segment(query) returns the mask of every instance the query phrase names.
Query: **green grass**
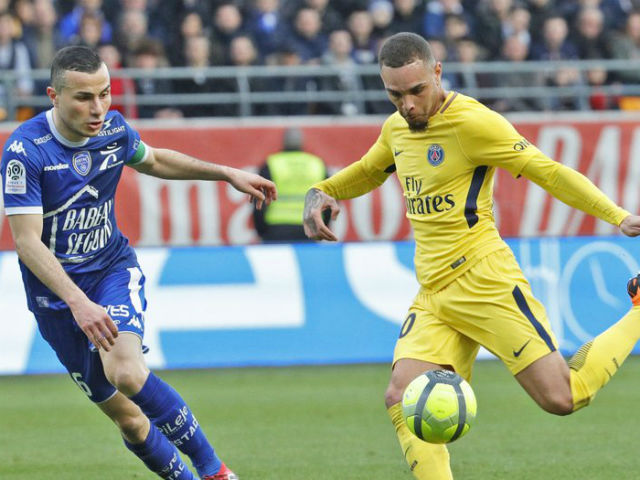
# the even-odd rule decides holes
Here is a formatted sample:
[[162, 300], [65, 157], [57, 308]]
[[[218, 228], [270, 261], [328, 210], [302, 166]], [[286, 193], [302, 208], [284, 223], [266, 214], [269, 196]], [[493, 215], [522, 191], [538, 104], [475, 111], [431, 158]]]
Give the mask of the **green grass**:
[[[381, 399], [390, 373], [387, 365], [208, 370], [160, 372], [160, 376], [175, 386], [188, 401], [222, 457], [245, 480], [380, 480], [413, 478], [403, 460]], [[640, 402], [640, 358], [631, 358], [590, 407], [570, 417], [554, 417], [539, 410], [514, 381], [502, 365], [493, 361], [476, 363], [473, 385], [479, 402], [478, 422], [467, 436], [451, 446], [452, 466], [456, 480], [541, 479], [619, 480], [640, 478], [640, 420], [637, 407]], [[66, 376], [34, 376], [26, 377], [0, 377], [0, 479], [116, 480], [155, 478], [122, 445], [115, 428]]]

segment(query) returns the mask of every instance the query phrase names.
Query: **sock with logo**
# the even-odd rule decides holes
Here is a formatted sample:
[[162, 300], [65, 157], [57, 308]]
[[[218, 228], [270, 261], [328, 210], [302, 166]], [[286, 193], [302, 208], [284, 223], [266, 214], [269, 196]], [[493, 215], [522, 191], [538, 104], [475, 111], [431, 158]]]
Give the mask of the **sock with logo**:
[[568, 362], [570, 369], [570, 382], [575, 411], [589, 404], [596, 394], [612, 377], [630, 353], [640, 337], [640, 307], [635, 306], [622, 319], [588, 343], [584, 344]]
[[195, 468], [200, 476], [216, 474], [220, 469], [222, 464], [190, 409], [178, 393], [170, 386], [151, 372], [140, 392], [130, 398], [139, 406], [143, 412], [160, 431], [176, 446], [184, 453], [189, 456]]
[[450, 468], [449, 455], [448, 451], [445, 445], [428, 443], [421, 440], [411, 433], [405, 422], [403, 417], [401, 404], [399, 403], [388, 408], [388, 412], [394, 426], [403, 452], [406, 460], [414, 476], [420, 480], [452, 480], [453, 478]]
[[140, 444], [132, 444], [124, 440], [126, 447], [142, 460], [147, 467], [162, 478], [166, 478], [184, 480], [197, 480], [181, 459], [175, 446], [151, 424], [149, 433], [144, 442]]

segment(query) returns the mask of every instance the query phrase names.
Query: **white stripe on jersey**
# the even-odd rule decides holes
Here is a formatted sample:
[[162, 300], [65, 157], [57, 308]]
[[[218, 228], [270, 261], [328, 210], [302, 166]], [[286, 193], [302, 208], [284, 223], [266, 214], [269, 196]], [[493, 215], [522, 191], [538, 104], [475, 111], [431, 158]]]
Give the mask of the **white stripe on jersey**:
[[44, 214], [43, 218], [47, 218], [56, 215], [70, 207], [74, 202], [86, 192], [87, 192], [92, 196], [97, 199], [99, 198], [99, 191], [94, 187], [90, 185], [87, 185], [79, 191], [70, 198], [62, 206], [57, 209], [53, 211], [48, 212]]

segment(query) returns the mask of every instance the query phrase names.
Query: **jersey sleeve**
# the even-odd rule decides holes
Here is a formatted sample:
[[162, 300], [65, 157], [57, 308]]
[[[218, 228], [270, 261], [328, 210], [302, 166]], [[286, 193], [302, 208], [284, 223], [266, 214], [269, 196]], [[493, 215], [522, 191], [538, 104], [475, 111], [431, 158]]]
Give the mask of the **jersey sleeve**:
[[41, 183], [42, 163], [39, 152], [35, 146], [16, 135], [12, 135], [4, 146], [0, 168], [0, 173], [2, 180], [2, 187], [5, 210], [6, 215], [29, 214], [43, 214]]
[[365, 155], [359, 160], [330, 177], [314, 186], [336, 199], [348, 199], [357, 197], [367, 193], [383, 184], [386, 179], [396, 170], [393, 155], [388, 140], [389, 120], [383, 126], [381, 134]]
[[149, 151], [149, 147], [142, 141], [138, 132], [132, 127], [129, 124], [123, 117], [121, 117], [127, 133], [127, 151], [126, 153], [125, 164], [132, 166], [143, 163], [147, 158]]
[[502, 168], [510, 172], [514, 177], [518, 177], [529, 160], [536, 156], [545, 156], [542, 152], [521, 135], [509, 121], [499, 114], [483, 106], [482, 106], [469, 112], [468, 116], [457, 130], [458, 139], [466, 156], [471, 163], [479, 166], [483, 165]]

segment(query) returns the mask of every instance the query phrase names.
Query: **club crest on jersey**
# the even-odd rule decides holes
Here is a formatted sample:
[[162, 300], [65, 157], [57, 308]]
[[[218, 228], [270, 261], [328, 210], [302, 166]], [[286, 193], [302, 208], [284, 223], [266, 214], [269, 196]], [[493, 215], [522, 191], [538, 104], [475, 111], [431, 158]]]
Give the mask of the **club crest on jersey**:
[[80, 175], [85, 176], [88, 174], [91, 169], [92, 163], [92, 159], [89, 151], [82, 151], [74, 154], [72, 158], [72, 164], [74, 168]]
[[436, 167], [443, 163], [444, 159], [444, 151], [442, 147], [438, 144], [431, 144], [428, 149], [426, 154], [428, 162], [433, 166]]

